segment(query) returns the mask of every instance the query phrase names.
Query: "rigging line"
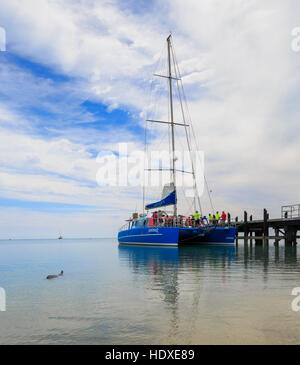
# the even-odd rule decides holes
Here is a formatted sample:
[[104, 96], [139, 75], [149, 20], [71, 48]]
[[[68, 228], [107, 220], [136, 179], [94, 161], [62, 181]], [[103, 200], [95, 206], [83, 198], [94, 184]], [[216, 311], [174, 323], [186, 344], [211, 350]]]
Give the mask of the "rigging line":
[[[169, 157], [169, 164], [171, 167], [172, 162], [171, 149], [171, 126], [172, 125], [168, 124], [168, 141]], [[168, 92], [168, 122], [170, 119], [170, 97]], [[169, 178], [171, 182], [171, 173], [170, 171]]]
[[[190, 143], [189, 138], [187, 131], [186, 124], [186, 120], [184, 110], [182, 103], [182, 100], [179, 87], [178, 80], [176, 83], [178, 95], [178, 98], [180, 102], [181, 111], [183, 120], [185, 126], [185, 130], [186, 138], [188, 146], [190, 158], [192, 166], [192, 171], [194, 171], [193, 160], [192, 160]], [[174, 54], [174, 49], [172, 46], [172, 52], [174, 69], [176, 78], [178, 79], [178, 75], [177, 70], [178, 66], [176, 64]], [[193, 185], [194, 194], [196, 191], [195, 176], [193, 173], [193, 179], [194, 183]], [[196, 199], [195, 195], [193, 200], [194, 204], [194, 208], [196, 211]], [[199, 199], [199, 205], [201, 211], [201, 204]]]
[[[154, 96], [155, 98], [155, 100], [153, 100], [154, 107], [153, 116], [154, 118], [159, 119], [159, 117], [162, 111], [161, 112], [161, 108], [159, 108], [159, 104], [158, 100], [162, 99], [162, 95], [165, 90], [165, 86], [164, 82], [155, 84], [159, 86], [157, 91]], [[156, 117], [157, 115], [157, 118]]]
[[[159, 114], [160, 112], [158, 106], [157, 98], [158, 99], [160, 99], [162, 95], [164, 90], [166, 90], [165, 82], [167, 81], [163, 80], [162, 82], [155, 82], [153, 77], [152, 76], [151, 91], [151, 101], [153, 102], [154, 108], [153, 112], [154, 116]], [[160, 72], [161, 70], [163, 74], [167, 69], [167, 64], [165, 58], [166, 57], [163, 57], [165, 47], [163, 47], [159, 60], [157, 63], [155, 71], [155, 73], [158, 67]], [[145, 187], [144, 185], [143, 192], [143, 210], [145, 206]], [[145, 154], [145, 158], [146, 158], [149, 152], [149, 143], [147, 143], [147, 149]], [[158, 148], [160, 148], [161, 143], [162, 145], [162, 140], [165, 139], [165, 134], [162, 139], [158, 142]], [[149, 134], [150, 130], [154, 130], [154, 126], [153, 129], [150, 123]], [[155, 89], [156, 84], [157, 85], [158, 85], [157, 89]], [[146, 126], [149, 125], [146, 122]], [[145, 175], [145, 169], [144, 171], [144, 177]], [[147, 116], [148, 114], [149, 116], [149, 110], [148, 112]], [[169, 104], [168, 103], [168, 107], [169, 109]], [[165, 132], [168, 133], [168, 130]]]
[[[156, 115], [158, 115], [158, 106], [157, 108], [158, 103], [157, 100], [160, 99], [163, 91], [163, 88], [161, 84], [157, 84], [159, 85], [159, 88], [157, 92], [154, 89], [153, 92], [153, 103], [154, 107], [153, 112], [153, 117], [155, 118]], [[149, 131], [153, 129], [155, 128], [153, 125], [153, 127], [150, 125]]]
[[[198, 150], [199, 150], [195, 136], [195, 134], [192, 122], [190, 113], [189, 108], [184, 90], [183, 85], [182, 79], [178, 65], [175, 50], [173, 50], [173, 56], [177, 65], [178, 73], [180, 80], [180, 82], [184, 99], [184, 100], [186, 106], [189, 119], [189, 122], [191, 126], [191, 130], [190, 133], [193, 133], [194, 138], [197, 151]], [[207, 181], [205, 174], [204, 173], [204, 178], [206, 187], [208, 194], [211, 206], [214, 213], [215, 213], [215, 210], [213, 205], [209, 187]]]
[[[165, 130], [165, 132], [162, 136], [158, 141], [156, 140], [153, 144], [153, 148], [154, 146], [157, 150], [159, 149], [166, 138], [167, 135], [169, 135], [169, 129], [170, 128], [166, 129], [163, 127], [158, 127], [157, 130], [160, 131], [163, 129]], [[151, 120], [148, 120], [148, 122], [151, 122]]]
[[[147, 147], [147, 121], [146, 124], [144, 138], [144, 168], [145, 166], [146, 161]], [[143, 182], [142, 180], [143, 187], [142, 185], [143, 193], [143, 201], [142, 199], [143, 207], [143, 214], [145, 214], [145, 187], [146, 183], [145, 178], [145, 171], [143, 171]]]
[[162, 145], [166, 138], [169, 133], [168, 128], [165, 133], [162, 136], [158, 142], [159, 143], [156, 143], [152, 146], [158, 151]]
[[[215, 214], [215, 210], [212, 200], [210, 191], [207, 180], [205, 174], [203, 174], [206, 188], [210, 202], [211, 207], [213, 211], [213, 214]], [[195, 131], [194, 130], [192, 126], [192, 131], [195, 141], [196, 141]], [[197, 144], [197, 142], [195, 142], [197, 150], [198, 149], [199, 151]]]
[[[150, 102], [150, 106], [154, 106], [152, 112], [153, 116], [155, 116], [158, 112], [157, 108], [158, 102], [157, 104], [157, 99], [161, 97], [161, 95], [163, 87], [161, 83], [160, 82], [156, 83], [154, 80], [154, 77], [152, 77], [152, 90]], [[164, 52], [164, 47], [162, 47], [162, 51], [161, 49], [159, 60], [157, 61], [155, 71], [158, 69], [160, 70], [162, 67], [164, 70], [165, 65], [165, 61], [163, 56]], [[155, 86], [158, 86], [157, 90], [156, 88], [155, 90]]]
[[193, 206], [193, 202], [190, 202], [186, 201], [188, 202], [187, 206], [187, 210], [185, 210], [186, 214], [184, 215], [188, 216], [189, 214], [190, 211], [191, 213]]
[[[194, 184], [194, 193], [196, 193], [196, 195], [194, 198], [194, 208], [196, 211], [196, 198], [197, 198], [201, 215], [202, 213], [202, 208], [200, 198], [197, 189], [197, 184], [195, 175], [194, 170], [194, 165], [192, 157], [191, 148], [190, 142], [188, 134], [187, 127], [185, 126], [185, 130], [188, 147], [190, 156], [193, 174]], [[186, 126], [186, 121], [182, 100], [180, 89], [178, 81], [176, 82], [177, 86], [180, 105], [183, 119], [184, 123]], [[174, 65], [175, 75], [178, 79], [178, 75], [180, 75], [179, 67], [177, 62], [176, 60], [174, 48], [173, 46], [172, 48], [173, 61]]]
[[[147, 108], [146, 115], [145, 129], [144, 136], [144, 167], [145, 167], [147, 152], [148, 154], [147, 133], [147, 125], [148, 127], [147, 121], [149, 113], [149, 108]], [[142, 185], [143, 183], [142, 190], [143, 199], [142, 201], [143, 205], [142, 210], [143, 210], [143, 214], [145, 214], [145, 189], [146, 185], [145, 176], [145, 170], [144, 168], [143, 174], [143, 178]], [[153, 76], [151, 82], [150, 86], [149, 95], [150, 102], [151, 102], [153, 90], [154, 79]], [[155, 73], [158, 66], [162, 59], [162, 55], [163, 53], [164, 47], [162, 47], [159, 58], [156, 64], [155, 71], [154, 71]]]
[[[188, 208], [188, 212], [191, 212], [193, 207], [194, 202], [193, 201], [191, 202], [186, 195], [184, 190], [182, 187], [179, 191], [179, 195], [183, 196], [184, 200], [186, 204], [184, 204], [184, 207]], [[182, 198], [181, 200], [183, 200]]]
[[[151, 82], [151, 88], [150, 99], [149, 97], [150, 101], [150, 105], [149, 103], [147, 110], [147, 115], [149, 114], [151, 110], [151, 106], [152, 106], [154, 102], [154, 98], [155, 96], [153, 90], [155, 81], [154, 83], [154, 77], [152, 77]], [[162, 56], [162, 50], [160, 53], [160, 56], [157, 62], [156, 61], [155, 70], [156, 70], [161, 62]], [[146, 119], [148, 119], [147, 117]]]

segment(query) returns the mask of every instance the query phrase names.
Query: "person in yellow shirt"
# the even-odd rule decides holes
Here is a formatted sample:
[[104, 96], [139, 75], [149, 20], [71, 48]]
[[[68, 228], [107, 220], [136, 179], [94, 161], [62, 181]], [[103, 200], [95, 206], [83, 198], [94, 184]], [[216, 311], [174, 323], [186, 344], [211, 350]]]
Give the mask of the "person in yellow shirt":
[[217, 210], [216, 215], [216, 223], [218, 223], [220, 219], [221, 216], [219, 212]]
[[193, 214], [193, 216], [195, 221], [195, 225], [198, 226], [199, 226], [200, 222], [201, 215], [197, 210], [195, 214]]

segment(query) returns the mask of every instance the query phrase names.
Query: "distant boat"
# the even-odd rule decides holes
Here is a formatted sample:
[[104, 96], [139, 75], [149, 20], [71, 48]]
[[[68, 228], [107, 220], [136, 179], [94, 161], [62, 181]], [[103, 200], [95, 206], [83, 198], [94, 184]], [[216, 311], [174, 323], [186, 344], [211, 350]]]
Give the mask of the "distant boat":
[[62, 235], [59, 235], [58, 239], [60, 240], [63, 239]]
[[[167, 39], [168, 61], [168, 75], [154, 75], [157, 76], [168, 78], [170, 121], [146, 120], [150, 122], [163, 123], [169, 126], [170, 138], [170, 168], [157, 170], [167, 170], [171, 172], [170, 183], [165, 185], [162, 193], [161, 200], [154, 203], [148, 204], [144, 208], [147, 212], [170, 205], [174, 207], [170, 216], [165, 212], [159, 217], [146, 214], [145, 211], [141, 214], [135, 213], [120, 230], [118, 234], [118, 238], [119, 244], [132, 245], [148, 245], [171, 246], [177, 246], [181, 244], [233, 244], [235, 240], [236, 229], [232, 227], [219, 226], [214, 222], [208, 222], [206, 219], [194, 221], [190, 216], [186, 217], [178, 214], [177, 209], [177, 199], [176, 172], [192, 174], [194, 181], [194, 205], [193, 209], [202, 212], [200, 198], [196, 190], [195, 170], [192, 162], [191, 171], [184, 171], [178, 170], [176, 166], [175, 145], [175, 135], [174, 130], [177, 125], [184, 127], [188, 146], [190, 146], [189, 135], [187, 131], [188, 126], [183, 113], [183, 123], [175, 123], [173, 117], [173, 106], [172, 83], [174, 79], [176, 81], [181, 80], [177, 63], [174, 56], [171, 35]], [[172, 74], [171, 64], [174, 64], [174, 69], [175, 75]], [[178, 91], [181, 106], [182, 104], [181, 95]]]

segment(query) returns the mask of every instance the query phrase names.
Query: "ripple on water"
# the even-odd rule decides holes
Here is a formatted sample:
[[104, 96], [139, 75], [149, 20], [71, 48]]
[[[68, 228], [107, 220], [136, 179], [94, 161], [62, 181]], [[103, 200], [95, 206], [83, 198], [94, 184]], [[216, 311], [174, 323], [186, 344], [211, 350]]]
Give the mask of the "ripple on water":
[[[7, 312], [0, 312], [0, 344], [89, 344], [181, 344], [294, 344], [300, 342], [300, 314], [291, 310], [291, 290], [300, 284], [300, 268], [297, 248], [273, 247], [236, 247], [188, 247], [174, 248], [118, 246], [115, 240], [104, 239], [100, 240], [68, 240], [61, 242], [54, 240], [0, 242], [0, 286], [5, 288], [7, 295]], [[59, 272], [63, 268], [65, 276], [51, 282], [45, 279], [46, 274]]]

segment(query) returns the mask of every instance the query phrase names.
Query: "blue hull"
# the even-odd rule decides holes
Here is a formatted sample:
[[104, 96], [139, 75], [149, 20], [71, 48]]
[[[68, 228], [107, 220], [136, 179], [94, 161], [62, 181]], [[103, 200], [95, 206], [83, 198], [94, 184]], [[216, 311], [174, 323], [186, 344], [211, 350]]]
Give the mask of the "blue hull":
[[137, 228], [119, 231], [118, 238], [120, 244], [135, 245], [158, 246], [175, 246], [187, 244], [234, 244], [235, 240], [235, 228], [225, 227], [218, 227], [192, 228], [164, 227], [142, 228]]
[[235, 239], [236, 229], [231, 227], [217, 227], [207, 232], [195, 229], [187, 228], [189, 229], [180, 229], [179, 238], [179, 243], [182, 244], [223, 244], [221, 245], [227, 244], [231, 245], [235, 243]]
[[177, 246], [179, 239], [179, 228], [173, 227], [156, 227], [150, 228], [146, 227], [144, 228], [139, 228], [131, 229], [120, 231], [118, 235], [118, 239], [120, 244], [144, 245], [159, 246]]

